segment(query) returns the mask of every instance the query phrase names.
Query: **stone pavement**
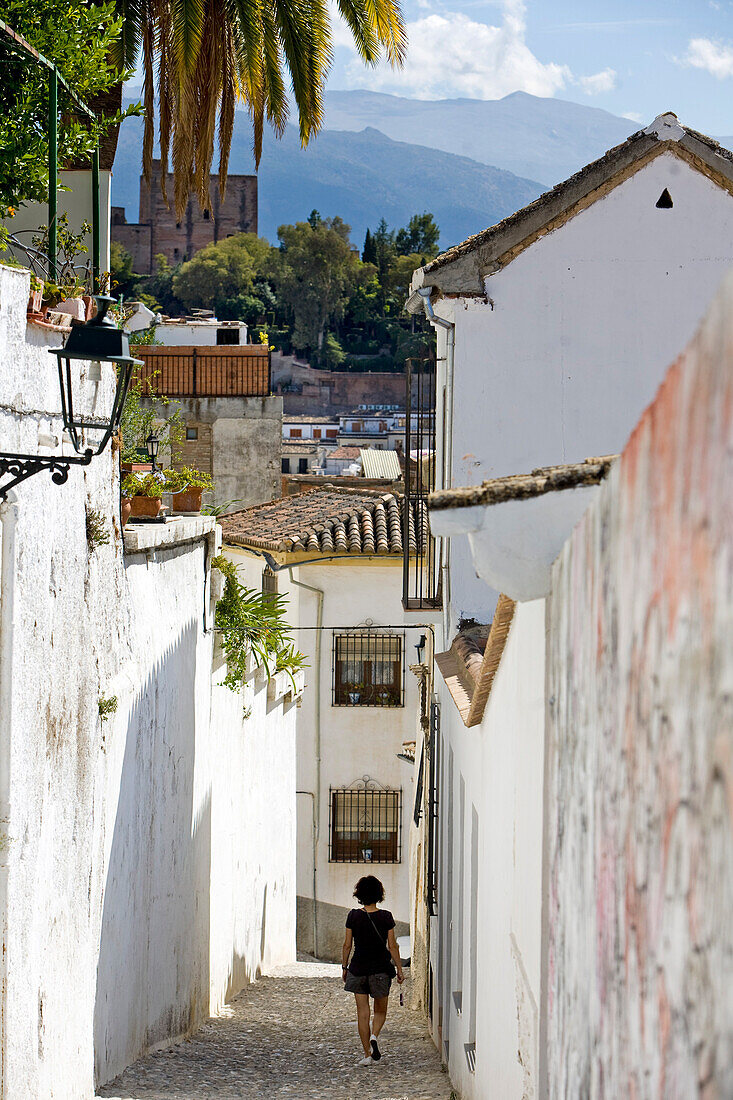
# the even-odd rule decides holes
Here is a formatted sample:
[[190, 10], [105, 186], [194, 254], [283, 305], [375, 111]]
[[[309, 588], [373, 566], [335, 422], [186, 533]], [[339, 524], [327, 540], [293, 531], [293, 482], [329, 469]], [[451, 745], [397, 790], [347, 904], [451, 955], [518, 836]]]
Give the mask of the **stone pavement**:
[[451, 1100], [451, 1084], [421, 1017], [408, 1008], [410, 979], [404, 984], [405, 1006], [400, 1008], [396, 981], [390, 999], [390, 1008], [380, 1044], [384, 1055], [380, 1062], [364, 1068], [355, 1065], [362, 1052], [357, 1033], [353, 996], [344, 993], [338, 965], [310, 962], [299, 962], [282, 968], [250, 985], [227, 1006], [223, 1015], [211, 1019], [190, 1039], [139, 1060], [98, 1092], [98, 1097], [119, 1100], [326, 1100]]

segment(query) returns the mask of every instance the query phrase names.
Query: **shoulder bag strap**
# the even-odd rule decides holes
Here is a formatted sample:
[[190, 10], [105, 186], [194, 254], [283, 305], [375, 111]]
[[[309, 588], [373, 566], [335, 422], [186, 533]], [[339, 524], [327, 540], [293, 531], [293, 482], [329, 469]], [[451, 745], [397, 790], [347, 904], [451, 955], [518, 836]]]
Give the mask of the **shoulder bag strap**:
[[391, 952], [389, 950], [387, 940], [383, 939], [379, 931], [370, 914], [365, 910], [363, 910], [375, 932], [379, 940], [386, 952], [390, 963], [392, 964]]

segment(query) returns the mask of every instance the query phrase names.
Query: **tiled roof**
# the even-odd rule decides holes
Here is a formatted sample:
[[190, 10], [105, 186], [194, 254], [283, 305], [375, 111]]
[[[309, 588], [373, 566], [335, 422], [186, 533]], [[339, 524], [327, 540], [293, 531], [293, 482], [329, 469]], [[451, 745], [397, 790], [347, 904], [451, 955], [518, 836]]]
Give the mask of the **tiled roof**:
[[566, 464], [534, 469], [529, 475], [511, 475], [504, 478], [486, 480], [479, 486], [441, 490], [431, 493], [428, 499], [430, 510], [436, 510], [497, 504], [509, 500], [519, 500], [540, 496], [546, 493], [600, 483], [607, 476], [612, 462], [618, 455], [585, 459], [582, 463]]
[[[322, 487], [226, 515], [220, 519], [225, 542], [278, 552], [326, 554], [344, 553], [361, 554], [403, 554], [402, 514], [404, 499], [401, 495], [370, 490], [337, 488], [327, 484]], [[408, 537], [411, 551], [416, 550], [418, 536], [423, 543], [428, 533], [427, 511], [424, 504], [415, 504], [410, 516]]]
[[680, 124], [673, 112], [658, 116], [646, 129], [633, 133], [627, 140], [540, 196], [530, 204], [494, 225], [474, 235], [443, 253], [414, 273], [407, 309], [412, 312], [422, 312], [422, 305], [416, 293], [419, 286], [430, 286], [445, 293], [484, 295], [483, 277], [501, 268], [533, 241], [561, 224], [576, 211], [605, 194], [608, 189], [654, 157], [668, 150], [685, 159], [729, 189], [733, 179], [733, 154], [713, 139]]
[[328, 459], [356, 461], [360, 458], [360, 448], [347, 446], [339, 446], [328, 455]]
[[490, 629], [481, 626], [462, 631], [454, 638], [450, 650], [436, 655], [435, 660], [465, 725], [471, 727], [480, 724], [508, 636], [515, 610], [515, 602], [502, 594], [499, 599]]

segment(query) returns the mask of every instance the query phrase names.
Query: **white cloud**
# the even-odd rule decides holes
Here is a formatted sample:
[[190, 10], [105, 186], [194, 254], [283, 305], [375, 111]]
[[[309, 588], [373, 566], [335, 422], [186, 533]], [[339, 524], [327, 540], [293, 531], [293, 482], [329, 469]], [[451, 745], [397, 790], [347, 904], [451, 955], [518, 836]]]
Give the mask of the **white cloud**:
[[[519, 90], [546, 98], [563, 89], [573, 76], [566, 65], [541, 62], [526, 45], [525, 0], [504, 0], [502, 23], [497, 26], [475, 21], [460, 12], [428, 15], [408, 24], [409, 46], [403, 70], [393, 70], [385, 64], [369, 71], [356, 59], [347, 65], [347, 82], [353, 86], [406, 94], [417, 98], [430, 99], [458, 96], [481, 99], [495, 99]], [[343, 44], [342, 36], [338, 34], [337, 43]]]
[[640, 113], [634, 112], [626, 112], [621, 116], [635, 123], [640, 123], [643, 121], [643, 117]]
[[616, 88], [616, 71], [610, 68], [607, 68], [597, 73], [584, 77], [579, 78], [579, 83], [584, 93], [588, 95], [594, 95], [611, 91]]
[[687, 53], [681, 60], [682, 64], [704, 70], [719, 79], [733, 76], [733, 47], [707, 38], [696, 38], [689, 42]]

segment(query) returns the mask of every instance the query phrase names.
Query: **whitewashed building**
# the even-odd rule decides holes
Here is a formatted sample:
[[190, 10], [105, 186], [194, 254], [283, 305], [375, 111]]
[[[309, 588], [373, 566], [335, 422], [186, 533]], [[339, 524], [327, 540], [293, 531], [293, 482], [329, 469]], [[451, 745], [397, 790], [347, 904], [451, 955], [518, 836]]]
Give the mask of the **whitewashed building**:
[[[468, 1100], [546, 1095], [548, 953], [544, 907], [546, 713], [546, 599], [552, 563], [609, 471], [608, 457], [619, 453], [674, 358], [692, 337], [733, 257], [733, 155], [666, 114], [520, 212], [452, 249], [415, 273], [407, 309], [426, 312], [436, 328], [435, 431], [427, 446], [435, 455], [434, 485], [442, 491], [461, 485], [463, 506], [432, 511], [435, 563], [422, 599], [407, 585], [410, 607], [442, 605], [425, 809], [416, 874], [425, 879], [425, 933], [430, 942], [426, 982], [433, 1032], [457, 1087]], [[590, 1095], [583, 1083], [551, 1095]], [[424, 448], [430, 425], [417, 433]]]
[[[1, 1094], [9, 1100], [86, 1100], [136, 1058], [188, 1035], [260, 972], [295, 959], [295, 700], [292, 686], [279, 681], [271, 690], [255, 669], [241, 697], [221, 685], [225, 669], [215, 645], [213, 561], [219, 542], [214, 518], [198, 517], [120, 528], [118, 455], [112, 445], [85, 466], [71, 466], [65, 483], [55, 484], [48, 468], [11, 487], [0, 507], [0, 919], [3, 938], [0, 984]], [[63, 429], [56, 362], [47, 349], [60, 346], [70, 330], [26, 320], [30, 273], [0, 266], [0, 491], [15, 477], [8, 455], [41, 456], [46, 462], [74, 455]], [[113, 364], [102, 363], [97, 374], [75, 361], [72, 370], [76, 413], [109, 418], [115, 384]]]
[[[409, 666], [418, 664], [418, 643], [423, 643], [435, 616], [407, 616], [402, 607], [402, 499], [395, 494], [325, 486], [223, 518], [224, 551], [237, 564], [242, 583], [286, 596], [298, 646], [307, 658], [306, 687], [297, 717], [298, 795], [298, 947], [321, 957], [339, 959], [354, 884], [363, 873], [375, 873], [386, 886], [386, 906], [394, 913], [398, 936], [409, 932], [408, 842], [415, 801], [415, 715], [420, 705], [420, 686]], [[409, 525], [409, 542], [415, 550], [419, 528], [414, 513]]]

